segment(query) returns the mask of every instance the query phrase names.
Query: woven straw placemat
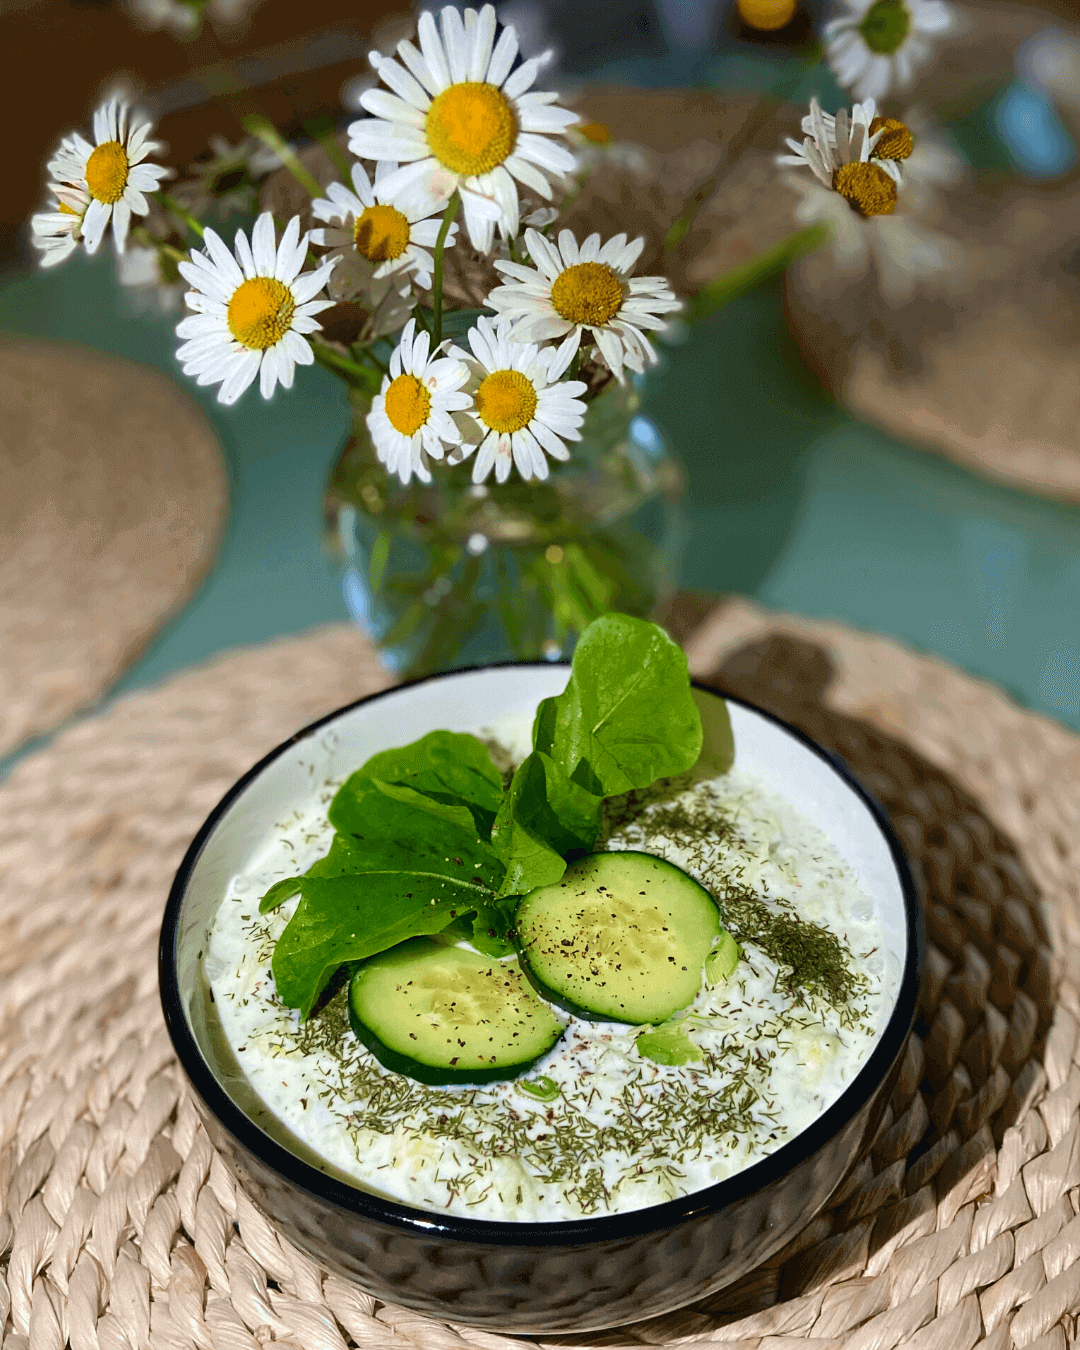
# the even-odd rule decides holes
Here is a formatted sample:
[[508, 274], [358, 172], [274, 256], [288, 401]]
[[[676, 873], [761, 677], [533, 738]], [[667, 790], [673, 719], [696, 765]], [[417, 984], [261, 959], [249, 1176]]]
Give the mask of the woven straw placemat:
[[[848, 1185], [789, 1249], [735, 1288], [672, 1316], [606, 1333], [550, 1338], [543, 1345], [622, 1346], [732, 1342], [745, 1349], [954, 1350], [1065, 1349], [1080, 1305], [1080, 1084], [1077, 885], [1070, 862], [1080, 807], [1080, 743], [1072, 734], [936, 660], [833, 625], [798, 623], [737, 603], [714, 612], [687, 642], [694, 670], [776, 708], [840, 752], [888, 808], [925, 882], [930, 943], [922, 1014], [879, 1137]], [[0, 1317], [5, 1350], [255, 1350], [268, 1343], [311, 1350], [510, 1349], [521, 1341], [444, 1324], [371, 1300], [285, 1243], [236, 1186], [208, 1143], [182, 1085], [158, 1011], [154, 945], [169, 879], [192, 833], [229, 782], [291, 728], [386, 681], [372, 653], [355, 632], [339, 626], [228, 658], [118, 703], [18, 767], [0, 792]]]
[[124, 359], [64, 343], [8, 337], [0, 339], [0, 755], [96, 699], [139, 654], [161, 623], [190, 597], [213, 561], [226, 519], [227, 485], [218, 440], [202, 412], [181, 389], [159, 372]]

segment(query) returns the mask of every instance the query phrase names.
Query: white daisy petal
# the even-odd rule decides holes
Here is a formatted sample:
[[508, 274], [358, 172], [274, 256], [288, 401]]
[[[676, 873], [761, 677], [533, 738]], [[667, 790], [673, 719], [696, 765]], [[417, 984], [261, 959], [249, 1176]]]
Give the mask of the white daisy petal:
[[521, 132], [517, 138], [516, 147], [517, 155], [532, 161], [541, 167], [557, 174], [572, 174], [576, 167], [576, 160], [572, 151], [537, 133]]
[[373, 64], [381, 79], [406, 102], [425, 113], [430, 104], [430, 98], [418, 80], [394, 60], [379, 57], [377, 62], [373, 59]]
[[548, 180], [543, 174], [530, 160], [519, 154], [511, 154], [504, 162], [504, 167], [518, 180], [538, 194], [543, 200], [550, 200], [552, 196], [552, 189]]
[[502, 84], [502, 91], [509, 98], [514, 98], [529, 89], [536, 77], [545, 65], [549, 64], [552, 54], [549, 52], [522, 62]]
[[91, 201], [83, 218], [82, 227], [82, 235], [87, 254], [93, 254], [99, 246], [112, 215], [111, 207], [95, 199]]
[[461, 14], [452, 5], [446, 5], [441, 12], [442, 40], [451, 82], [456, 83], [465, 81], [468, 77], [469, 59], [469, 47]]
[[440, 92], [452, 83], [445, 52], [437, 31], [433, 15], [429, 12], [423, 12], [418, 20], [418, 34], [420, 49], [436, 87], [436, 92]]
[[506, 25], [502, 30], [492, 52], [485, 77], [486, 81], [501, 87], [510, 72], [519, 50], [519, 46], [514, 25]]
[[466, 80], [474, 82], [490, 81], [497, 84], [502, 82], [491, 79], [488, 73], [492, 56], [497, 24], [494, 6], [489, 4], [481, 7], [471, 38], [471, 45], [469, 65], [465, 75]]
[[[247, 352], [236, 359], [224, 381], [218, 395], [218, 401], [227, 405], [234, 403], [256, 378], [259, 372], [261, 362], [259, 354], [254, 352]], [[206, 383], [212, 383], [215, 379], [209, 379]]]
[[376, 117], [384, 119], [396, 125], [401, 123], [423, 130], [425, 123], [425, 111], [396, 95], [377, 89], [364, 91], [362, 106]]
[[407, 163], [427, 157], [430, 153], [425, 141], [416, 134], [416, 129], [410, 125], [391, 123], [375, 118], [357, 120], [349, 125], [349, 151], [357, 157], [376, 160], [389, 159]]
[[429, 95], [436, 96], [446, 86], [439, 84], [425, 59], [411, 42], [404, 40], [398, 44], [397, 51], [404, 65]]

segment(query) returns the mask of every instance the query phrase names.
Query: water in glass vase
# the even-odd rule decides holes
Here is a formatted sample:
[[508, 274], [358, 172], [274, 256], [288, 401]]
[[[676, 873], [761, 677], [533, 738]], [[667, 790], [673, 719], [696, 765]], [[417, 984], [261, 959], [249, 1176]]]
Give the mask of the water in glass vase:
[[407, 677], [439, 669], [511, 659], [560, 659], [569, 655], [580, 632], [598, 615], [609, 610], [657, 618], [674, 594], [684, 539], [684, 477], [681, 466], [653, 423], [640, 413], [641, 388], [612, 382], [593, 401], [567, 463], [552, 462], [548, 480], [524, 482], [513, 471], [507, 483], [472, 484], [470, 461], [458, 466], [433, 465], [433, 483], [401, 485], [377, 460], [364, 419], [370, 405], [357, 397], [351, 434], [333, 470], [326, 495], [327, 524], [344, 564], [343, 590], [351, 614], [374, 638], [386, 666]]

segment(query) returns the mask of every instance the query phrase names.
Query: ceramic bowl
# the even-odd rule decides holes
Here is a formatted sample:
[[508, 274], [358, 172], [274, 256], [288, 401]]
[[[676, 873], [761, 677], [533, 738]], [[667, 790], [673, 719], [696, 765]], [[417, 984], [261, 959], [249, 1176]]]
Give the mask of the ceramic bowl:
[[830, 837], [879, 911], [885, 949], [899, 972], [896, 1006], [870, 1057], [838, 1099], [808, 1128], [741, 1173], [679, 1199], [634, 1211], [565, 1222], [500, 1222], [445, 1215], [381, 1198], [328, 1175], [259, 1125], [265, 1109], [214, 1047], [208, 1027], [202, 957], [216, 909], [233, 875], [244, 868], [276, 823], [309, 798], [313, 785], [344, 777], [377, 751], [404, 744], [434, 729], [468, 730], [561, 691], [569, 671], [564, 665], [518, 664], [449, 673], [380, 693], [330, 715], [287, 740], [241, 778], [206, 820], [179, 868], [166, 908], [160, 948], [161, 995], [168, 1028], [209, 1136], [247, 1193], [300, 1249], [376, 1297], [439, 1318], [512, 1334], [602, 1329], [667, 1312], [722, 1289], [780, 1250], [832, 1197], [875, 1135], [890, 1096], [916, 1009], [923, 939], [918, 902], [902, 852], [879, 810], [839, 764], [800, 733], [760, 710], [729, 698], [738, 765], [784, 796]]

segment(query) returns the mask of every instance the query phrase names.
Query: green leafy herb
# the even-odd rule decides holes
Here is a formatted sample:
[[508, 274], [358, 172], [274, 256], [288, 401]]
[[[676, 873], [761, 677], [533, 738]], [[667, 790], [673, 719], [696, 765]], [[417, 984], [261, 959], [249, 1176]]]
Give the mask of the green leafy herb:
[[315, 863], [304, 877], [279, 880], [261, 900], [263, 914], [299, 892], [301, 900], [274, 949], [272, 968], [280, 998], [306, 1018], [338, 967], [383, 951], [410, 937], [437, 934], [451, 927], [487, 955], [500, 956], [511, 950], [508, 934], [517, 896], [560, 879], [569, 860], [595, 848], [604, 797], [649, 787], [659, 778], [688, 774], [697, 763], [708, 777], [731, 766], [732, 742], [723, 701], [691, 692], [684, 653], [655, 624], [612, 613], [589, 624], [578, 645], [566, 691], [540, 704], [534, 727], [534, 749], [507, 784], [485, 744], [472, 735], [436, 730], [409, 745], [375, 754], [340, 787], [331, 804], [328, 818], [337, 832], [327, 856]]
[[704, 1062], [703, 1052], [688, 1036], [679, 1022], [666, 1022], [640, 1033], [635, 1039], [634, 1045], [639, 1054], [655, 1063], [671, 1066], [679, 1066], [694, 1062]]
[[265, 914], [275, 909], [300, 891], [303, 878], [298, 876], [283, 879], [269, 888], [260, 901], [259, 912]]
[[568, 688], [555, 700], [556, 710], [542, 706], [537, 716], [538, 748], [547, 750], [573, 781], [599, 797], [623, 793], [691, 769], [700, 755], [703, 738], [701, 720], [689, 683], [685, 654], [659, 627], [646, 621], [608, 614], [590, 623], [576, 648]]
[[706, 958], [704, 965], [705, 977], [708, 984], [714, 986], [727, 980], [737, 967], [741, 953], [737, 943], [730, 933], [724, 931], [717, 945]]
[[353, 820], [358, 832], [346, 835], [339, 831], [326, 858], [316, 863], [301, 882], [301, 902], [275, 947], [271, 968], [282, 1000], [306, 1017], [337, 966], [383, 951], [408, 937], [438, 933], [463, 914], [482, 910], [489, 925], [505, 869], [490, 845], [477, 838], [469, 815], [467, 825], [439, 813], [417, 812], [415, 805], [375, 789], [364, 794], [362, 818]]
[[[381, 791], [429, 811], [443, 807], [460, 820], [463, 807], [471, 814], [480, 839], [490, 840], [491, 828], [504, 796], [502, 777], [483, 742], [471, 735], [437, 730], [408, 745], [376, 754], [342, 786], [332, 802], [328, 818], [338, 831], [361, 833], [365, 820], [363, 800], [376, 784]], [[417, 794], [427, 800], [418, 803], [409, 793]]]
[[599, 827], [601, 799], [577, 786], [549, 756], [536, 750], [518, 767], [492, 830], [492, 843], [507, 869], [500, 894], [504, 896], [520, 896], [540, 886], [557, 882], [563, 875], [569, 857], [592, 851]]

